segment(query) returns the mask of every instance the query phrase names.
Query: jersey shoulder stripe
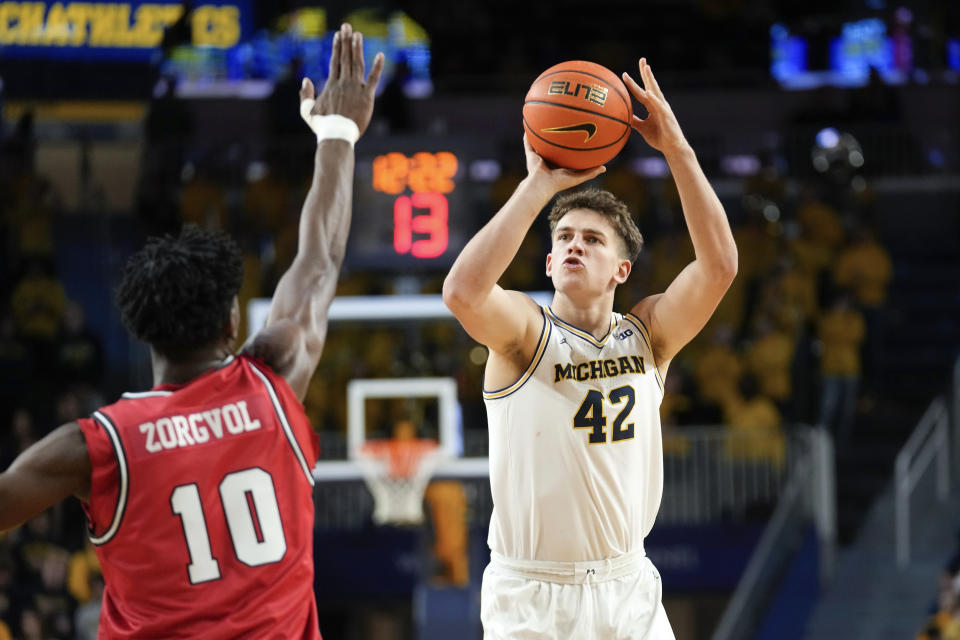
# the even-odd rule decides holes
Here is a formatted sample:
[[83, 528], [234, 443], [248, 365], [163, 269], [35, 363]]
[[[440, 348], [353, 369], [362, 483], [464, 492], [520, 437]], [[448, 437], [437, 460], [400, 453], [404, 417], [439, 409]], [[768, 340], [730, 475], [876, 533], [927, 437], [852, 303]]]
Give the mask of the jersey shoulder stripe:
[[100, 411], [96, 411], [93, 415], [94, 420], [104, 429], [113, 448], [117, 460], [119, 479], [119, 487], [117, 501], [114, 511], [114, 516], [109, 528], [100, 536], [90, 536], [91, 543], [98, 546], [109, 542], [116, 534], [120, 526], [127, 505], [129, 488], [129, 471], [125, 452], [116, 427], [108, 416]]
[[169, 390], [152, 390], [154, 391], [132, 392], [125, 392], [120, 396], [124, 399], [138, 399], [154, 397], [163, 397], [171, 395], [173, 392]]
[[626, 313], [623, 317], [637, 328], [640, 334], [641, 339], [645, 342], [649, 350], [651, 359], [654, 365], [655, 376], [662, 392], [663, 390], [663, 380], [652, 346], [652, 341], [650, 337], [649, 331], [641, 319], [632, 313]]
[[307, 463], [305, 457], [284, 411], [276, 391], [268, 376], [249, 360], [245, 360], [251, 369], [263, 383], [272, 403], [279, 420], [290, 445], [303, 471], [310, 486], [313, 487], [315, 483], [312, 472]]
[[490, 400], [503, 398], [510, 395], [522, 387], [525, 382], [530, 378], [542, 359], [547, 347], [552, 330], [552, 324], [545, 314], [543, 306], [541, 309], [541, 314], [543, 322], [539, 339], [533, 358], [527, 368], [517, 381], [506, 387], [496, 390], [488, 391], [484, 389], [482, 393], [484, 399]]

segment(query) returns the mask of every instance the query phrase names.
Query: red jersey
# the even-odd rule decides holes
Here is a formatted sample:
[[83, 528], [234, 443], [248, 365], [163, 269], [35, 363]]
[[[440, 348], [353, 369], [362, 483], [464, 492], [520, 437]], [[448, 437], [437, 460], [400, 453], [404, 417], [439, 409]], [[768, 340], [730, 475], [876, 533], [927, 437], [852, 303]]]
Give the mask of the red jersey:
[[93, 465], [89, 503], [85, 505], [90, 521], [90, 537], [96, 548], [106, 584], [99, 627], [99, 638], [273, 638], [320, 639], [314, 593], [312, 469], [318, 456], [318, 443], [302, 407], [288, 383], [259, 360], [241, 355], [183, 385], [161, 385], [150, 391], [124, 394], [120, 401], [96, 411], [91, 418], [79, 420]]

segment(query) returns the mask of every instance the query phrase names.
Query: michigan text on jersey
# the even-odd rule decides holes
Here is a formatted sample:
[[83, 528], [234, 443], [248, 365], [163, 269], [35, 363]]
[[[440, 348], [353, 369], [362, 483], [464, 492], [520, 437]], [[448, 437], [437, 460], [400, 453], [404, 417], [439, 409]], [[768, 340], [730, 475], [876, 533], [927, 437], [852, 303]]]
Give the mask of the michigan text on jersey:
[[630, 373], [645, 374], [644, 357], [637, 355], [614, 358], [592, 360], [579, 363], [555, 364], [555, 383], [566, 380], [584, 381], [588, 380], [609, 378]]

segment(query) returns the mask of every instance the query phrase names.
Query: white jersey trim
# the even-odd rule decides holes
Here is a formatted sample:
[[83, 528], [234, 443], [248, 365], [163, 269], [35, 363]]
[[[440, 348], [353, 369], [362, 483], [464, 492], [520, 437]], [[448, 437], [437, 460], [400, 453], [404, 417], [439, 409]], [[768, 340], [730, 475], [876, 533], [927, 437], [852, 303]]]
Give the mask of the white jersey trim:
[[115, 426], [107, 416], [99, 411], [95, 411], [92, 415], [96, 422], [105, 430], [108, 435], [117, 460], [120, 480], [117, 503], [114, 512], [114, 516], [111, 524], [107, 531], [101, 536], [89, 536], [91, 543], [98, 546], [110, 541], [115, 535], [121, 524], [128, 498], [129, 482], [127, 462], [119, 434]]
[[155, 391], [132, 392], [126, 392], [121, 395], [122, 398], [127, 399], [139, 399], [153, 397], [162, 397], [171, 395], [174, 391], [166, 390], [153, 390]]
[[655, 376], [663, 394], [664, 390], [664, 386], [662, 374], [661, 374], [652, 345], [652, 340], [648, 329], [640, 318], [631, 313], [626, 313], [623, 317], [637, 328], [640, 332], [641, 337], [647, 345], [650, 352], [651, 359], [654, 365]]
[[512, 384], [497, 390], [489, 391], [483, 389], [482, 394], [484, 399], [498, 399], [506, 397], [510, 395], [522, 387], [525, 382], [531, 377], [542, 359], [547, 347], [552, 330], [552, 324], [545, 314], [542, 307], [541, 312], [543, 323], [538, 343], [533, 357], [530, 364], [517, 381]]
[[301, 467], [310, 486], [313, 487], [315, 482], [304, 455], [288, 421], [278, 396], [269, 378], [262, 372], [251, 362], [247, 359], [247, 363], [264, 384], [289, 443]]

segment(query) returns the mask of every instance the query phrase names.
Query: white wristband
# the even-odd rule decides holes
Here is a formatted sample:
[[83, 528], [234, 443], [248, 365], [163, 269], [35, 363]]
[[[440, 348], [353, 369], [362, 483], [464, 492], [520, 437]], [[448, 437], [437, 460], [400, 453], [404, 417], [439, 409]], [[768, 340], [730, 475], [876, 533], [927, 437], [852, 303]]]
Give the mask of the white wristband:
[[318, 142], [328, 139], [342, 139], [353, 145], [358, 139], [360, 135], [358, 126], [352, 119], [338, 114], [320, 115], [310, 113], [315, 103], [315, 99], [306, 99], [301, 102], [300, 108], [301, 116], [316, 135]]

